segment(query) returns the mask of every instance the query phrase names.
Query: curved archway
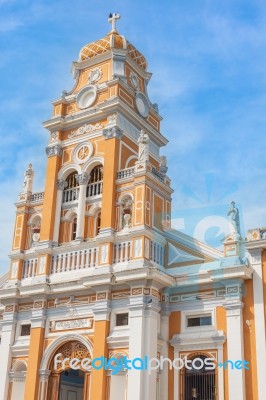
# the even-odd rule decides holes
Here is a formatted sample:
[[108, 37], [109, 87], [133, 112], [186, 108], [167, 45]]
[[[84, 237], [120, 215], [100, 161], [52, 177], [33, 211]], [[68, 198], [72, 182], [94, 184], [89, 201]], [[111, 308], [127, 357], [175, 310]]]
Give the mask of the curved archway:
[[10, 399], [13, 400], [20, 399], [24, 398], [25, 390], [25, 384], [27, 369], [27, 362], [24, 360], [16, 360], [13, 365], [10, 374], [9, 372], [10, 380], [12, 383], [13, 381], [12, 388]]
[[26, 372], [27, 370], [27, 364], [25, 360], [16, 360], [13, 365], [12, 368], [12, 372]]
[[54, 342], [49, 345], [45, 352], [41, 363], [40, 376], [46, 376], [46, 383], [42, 380], [40, 387], [41, 398], [58, 398], [60, 392], [60, 400], [67, 400], [69, 392], [74, 392], [77, 400], [82, 400], [87, 393], [89, 393], [90, 385], [90, 369], [84, 369], [81, 363], [79, 369], [72, 368], [71, 360], [77, 358], [82, 361], [85, 358], [92, 358], [93, 350], [92, 342], [89, 339], [77, 334], [69, 334], [62, 337], [57, 338]]
[[71, 163], [62, 167], [58, 173], [58, 179], [66, 179], [68, 175], [74, 172], [76, 172], [78, 174], [82, 173], [81, 168], [78, 164]]
[[103, 157], [91, 157], [82, 167], [82, 172], [86, 172], [86, 173], [90, 174], [92, 170], [95, 166], [100, 165], [104, 166], [104, 161]]
[[41, 370], [45, 370], [49, 369], [52, 357], [54, 356], [56, 351], [63, 345], [69, 342], [73, 341], [82, 343], [88, 350], [92, 358], [93, 350], [92, 342], [89, 339], [77, 334], [68, 334], [70, 335], [65, 335], [56, 339], [49, 345], [44, 354], [43, 357], [41, 364]]

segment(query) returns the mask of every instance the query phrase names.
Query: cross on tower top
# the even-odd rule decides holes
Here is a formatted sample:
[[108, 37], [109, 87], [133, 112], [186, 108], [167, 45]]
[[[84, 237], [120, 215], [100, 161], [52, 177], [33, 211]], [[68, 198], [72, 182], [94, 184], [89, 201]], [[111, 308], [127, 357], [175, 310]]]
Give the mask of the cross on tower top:
[[108, 22], [112, 24], [112, 28], [111, 32], [116, 32], [116, 25], [117, 21], [121, 18], [120, 14], [112, 13], [109, 14]]

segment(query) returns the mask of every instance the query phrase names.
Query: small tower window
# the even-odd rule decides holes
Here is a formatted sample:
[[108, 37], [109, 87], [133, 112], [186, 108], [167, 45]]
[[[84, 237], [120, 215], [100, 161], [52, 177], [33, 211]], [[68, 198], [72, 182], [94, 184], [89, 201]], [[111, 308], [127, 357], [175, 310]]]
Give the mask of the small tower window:
[[21, 334], [19, 335], [24, 336], [28, 336], [30, 335], [31, 325], [32, 324], [23, 324], [25, 325], [21, 325]]
[[116, 317], [116, 326], [127, 326], [128, 324], [128, 313], [120, 313], [122, 314], [117, 314]]

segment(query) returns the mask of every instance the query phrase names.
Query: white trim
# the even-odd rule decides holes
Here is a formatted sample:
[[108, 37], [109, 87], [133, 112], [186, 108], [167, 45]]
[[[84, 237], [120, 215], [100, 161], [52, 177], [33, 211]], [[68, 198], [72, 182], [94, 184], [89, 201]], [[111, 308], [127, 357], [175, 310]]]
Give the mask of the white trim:
[[[196, 332], [211, 331], [215, 330], [216, 327], [215, 308], [202, 308], [202, 309], [183, 311], [181, 313], [181, 333], [190, 332]], [[187, 324], [187, 319], [190, 318], [204, 317], [205, 316], [211, 316], [212, 320], [212, 324], [210, 325], [204, 326], [188, 327]]]
[[266, 357], [265, 334], [265, 325], [264, 302], [263, 283], [262, 268], [262, 264], [253, 265], [254, 272], [253, 275], [253, 282], [254, 304], [255, 333], [256, 340], [255, 341], [256, 352], [257, 366], [257, 375], [258, 395], [258, 399], [262, 400], [264, 398], [266, 391], [266, 384], [265, 373]]
[[91, 157], [82, 167], [82, 172], [87, 172], [89, 175], [90, 173], [94, 167], [101, 164], [103, 167], [104, 165], [104, 158], [99, 156], [93, 156], [95, 157]]
[[58, 173], [58, 179], [66, 179], [70, 173], [75, 172], [76, 170], [77, 174], [80, 174], [82, 172], [81, 168], [78, 164], [72, 163], [70, 163], [63, 166]]
[[125, 169], [128, 168], [128, 165], [131, 160], [136, 159], [137, 162], [138, 158], [136, 155], [131, 155], [133, 156], [130, 156], [127, 160], [125, 164]]
[[68, 334], [61, 336], [53, 341], [47, 348], [44, 353], [41, 364], [40, 370], [45, 370], [49, 369], [49, 365], [51, 361], [51, 359], [57, 349], [62, 345], [67, 342], [72, 341], [78, 341], [82, 343], [88, 350], [91, 356], [92, 356], [93, 352], [93, 347], [92, 343], [88, 337], [85, 338], [85, 337], [78, 334], [75, 334], [71, 333], [73, 334]]

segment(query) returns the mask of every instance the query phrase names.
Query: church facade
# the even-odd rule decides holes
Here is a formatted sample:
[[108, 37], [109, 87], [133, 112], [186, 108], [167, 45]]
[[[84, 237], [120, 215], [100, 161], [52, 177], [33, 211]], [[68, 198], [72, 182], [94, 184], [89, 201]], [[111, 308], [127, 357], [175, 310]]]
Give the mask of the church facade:
[[222, 252], [181, 233], [171, 227], [171, 182], [167, 174], [167, 162], [160, 149], [168, 142], [160, 130], [161, 119], [157, 104], [151, 104], [148, 93], [149, 74], [145, 57], [123, 36], [116, 31], [118, 14], [109, 16], [113, 30], [104, 38], [84, 46], [72, 68], [75, 83], [73, 89], [54, 101], [52, 118], [43, 123], [49, 134], [46, 176], [44, 192], [34, 193], [34, 169], [30, 164], [25, 173], [23, 187], [16, 205], [16, 218], [9, 273], [0, 283], [1, 314], [0, 379], [0, 398], [4, 400], [226, 400], [264, 400], [266, 391], [264, 368], [266, 364], [265, 339], [265, 314], [264, 239], [253, 235], [246, 245], [240, 234], [237, 208], [233, 202], [227, 216], [231, 223], [231, 232], [224, 240]]

